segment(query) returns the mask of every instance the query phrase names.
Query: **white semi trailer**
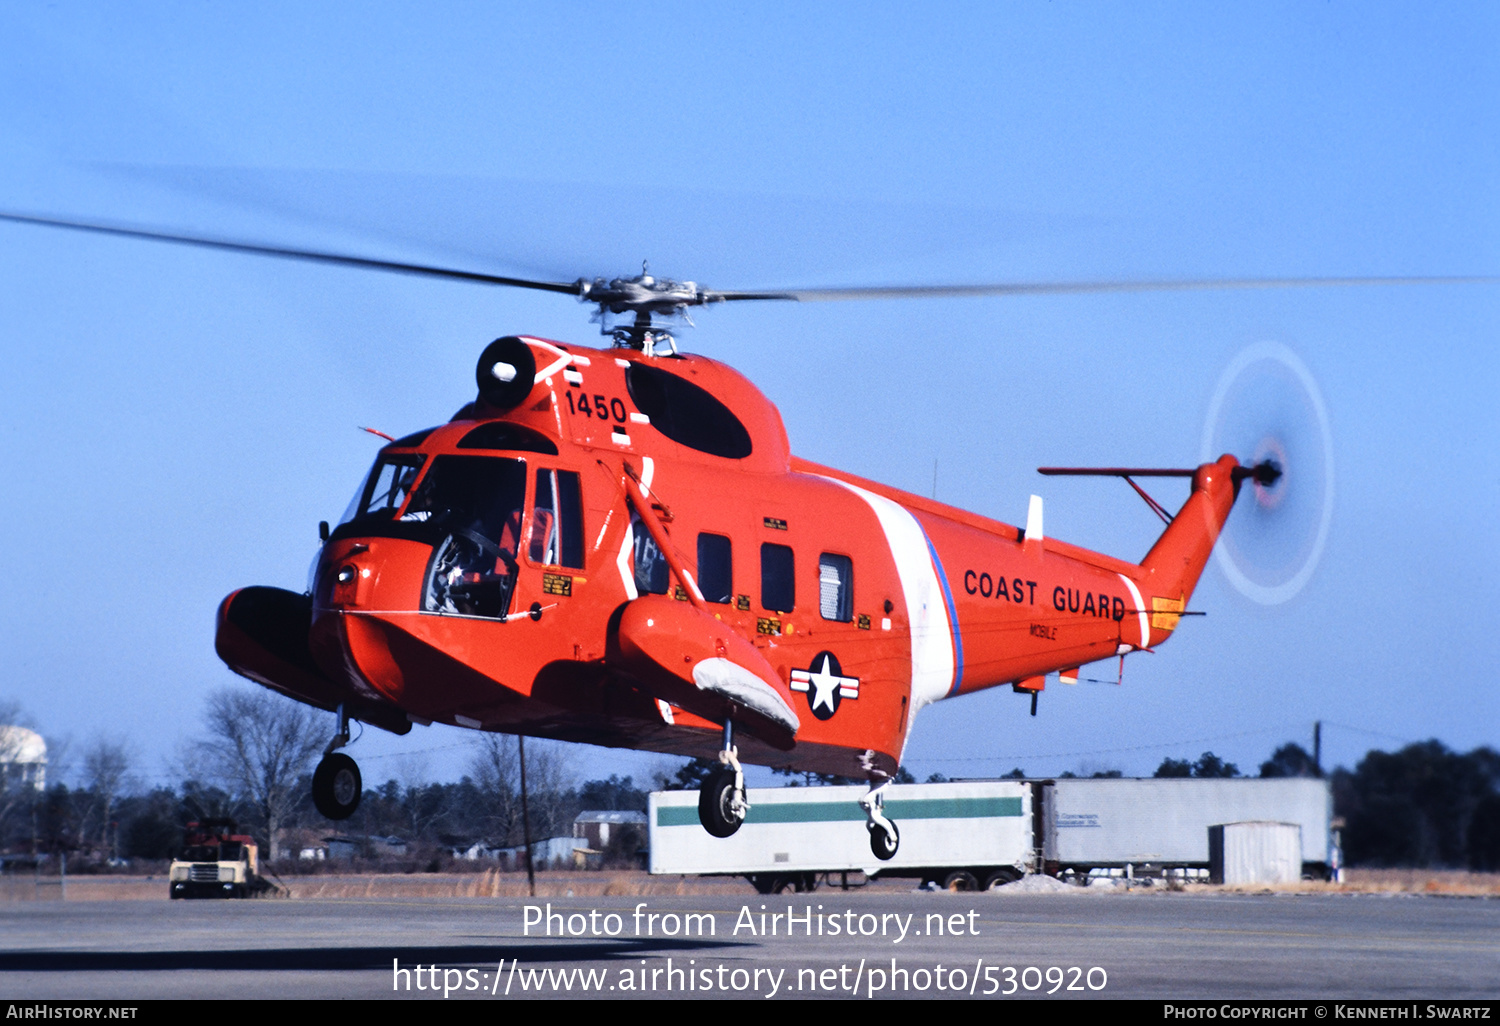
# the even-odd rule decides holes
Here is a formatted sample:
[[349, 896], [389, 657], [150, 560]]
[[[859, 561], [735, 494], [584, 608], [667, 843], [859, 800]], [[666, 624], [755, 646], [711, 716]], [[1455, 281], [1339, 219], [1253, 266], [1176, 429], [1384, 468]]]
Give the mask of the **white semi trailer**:
[[899, 825], [900, 845], [893, 859], [883, 863], [872, 855], [864, 813], [856, 802], [867, 790], [864, 786], [757, 789], [749, 791], [750, 811], [740, 829], [728, 839], [711, 837], [698, 822], [698, 791], [653, 792], [649, 800], [650, 872], [660, 874], [744, 875], [763, 893], [811, 890], [823, 876], [836, 875], [847, 882], [848, 874], [917, 877], [960, 889], [974, 889], [1020, 878], [1034, 863], [1035, 846], [1032, 787], [1021, 781], [987, 781], [891, 786], [885, 796], [885, 814]]
[[1168, 871], [1210, 869], [1210, 827], [1254, 821], [1298, 824], [1304, 876], [1329, 877], [1340, 865], [1328, 782], [1316, 779], [1067, 779], [975, 781], [890, 786], [885, 812], [897, 824], [902, 842], [894, 859], [880, 863], [871, 853], [863, 813], [857, 803], [865, 787], [760, 788], [749, 792], [751, 811], [737, 834], [723, 840], [708, 835], [699, 824], [696, 790], [652, 793], [649, 806], [650, 868], [654, 874], [744, 875], [763, 893], [812, 889], [822, 879], [848, 880], [848, 876], [914, 877], [949, 888], [970, 889], [1016, 880], [1026, 872], [1084, 875], [1096, 870], [1122, 870], [1137, 875], [1159, 875]]
[[1338, 868], [1339, 856], [1332, 828], [1332, 798], [1328, 780], [1307, 778], [1241, 779], [1153, 778], [1149, 779], [1060, 779], [1041, 782], [1042, 870], [1055, 875], [1066, 872], [1084, 873], [1097, 869], [1128, 869], [1149, 874], [1158, 870], [1186, 868], [1207, 870], [1210, 865], [1210, 827], [1247, 822], [1280, 822], [1300, 825], [1302, 875], [1328, 877]]

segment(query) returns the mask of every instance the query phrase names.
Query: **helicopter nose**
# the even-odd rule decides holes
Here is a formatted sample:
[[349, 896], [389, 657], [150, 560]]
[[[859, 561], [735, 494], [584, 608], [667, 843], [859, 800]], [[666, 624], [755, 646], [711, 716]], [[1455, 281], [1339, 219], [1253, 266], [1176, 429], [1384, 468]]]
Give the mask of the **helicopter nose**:
[[420, 579], [432, 546], [402, 539], [368, 537], [337, 540], [326, 545], [320, 559], [313, 591], [315, 607], [320, 609], [347, 610], [382, 608], [406, 608], [412, 605], [409, 595], [404, 603], [400, 598], [404, 584]]
[[310, 645], [315, 661], [329, 677], [372, 697], [396, 700], [405, 691], [405, 677], [399, 661], [392, 654], [381, 620], [384, 615], [399, 617], [415, 614], [425, 568], [432, 553], [432, 546], [407, 539], [369, 537], [337, 540], [325, 546], [314, 591]]

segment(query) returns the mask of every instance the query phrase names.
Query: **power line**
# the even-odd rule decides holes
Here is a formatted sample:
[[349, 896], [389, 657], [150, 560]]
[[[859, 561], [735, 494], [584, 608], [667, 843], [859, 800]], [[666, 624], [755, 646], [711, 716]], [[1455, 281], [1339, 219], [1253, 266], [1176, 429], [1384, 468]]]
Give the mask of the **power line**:
[[1165, 749], [1258, 735], [1286, 733], [1286, 727], [1271, 727], [1262, 729], [1158, 743], [1115, 748], [1053, 753], [1004, 754], [964, 757], [932, 758], [920, 758], [916, 760], [925, 763], [963, 763], [1058, 758], [1069, 758]]
[[1399, 742], [1404, 745], [1416, 743], [1413, 739], [1373, 730], [1325, 720], [1321, 721], [1326, 725], [1338, 727], [1342, 729], [1372, 736], [1385, 738]]

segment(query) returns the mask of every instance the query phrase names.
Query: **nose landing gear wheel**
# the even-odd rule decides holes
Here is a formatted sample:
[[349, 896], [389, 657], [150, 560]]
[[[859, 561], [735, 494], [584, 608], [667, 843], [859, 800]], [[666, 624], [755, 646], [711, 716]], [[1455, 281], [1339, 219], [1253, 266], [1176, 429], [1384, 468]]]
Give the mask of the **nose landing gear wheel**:
[[322, 815], [331, 820], [343, 820], [348, 818], [356, 811], [362, 796], [362, 782], [360, 772], [354, 760], [343, 753], [335, 752], [325, 756], [316, 769], [313, 777], [312, 794], [315, 806]]
[[736, 774], [732, 768], [724, 767], [713, 772], [700, 788], [699, 814], [700, 821], [707, 832], [713, 836], [723, 838], [733, 835], [744, 821], [736, 786]]
[[876, 823], [868, 824], [872, 852], [880, 861], [887, 861], [894, 857], [899, 847], [899, 832], [894, 822], [891, 822], [889, 832], [883, 827]]

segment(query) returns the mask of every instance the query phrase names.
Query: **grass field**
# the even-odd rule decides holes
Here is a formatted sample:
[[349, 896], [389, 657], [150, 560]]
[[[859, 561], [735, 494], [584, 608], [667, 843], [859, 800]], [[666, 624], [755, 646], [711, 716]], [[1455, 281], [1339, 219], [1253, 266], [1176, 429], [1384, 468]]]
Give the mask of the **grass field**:
[[[500, 898], [528, 896], [526, 874], [491, 871], [477, 873], [333, 874], [282, 879], [280, 898], [295, 900], [348, 900], [402, 898]], [[544, 897], [629, 896], [754, 893], [746, 880], [729, 877], [652, 876], [640, 871], [554, 872], [537, 873], [536, 895]], [[1307, 883], [1292, 886], [1228, 888], [1237, 892], [1282, 891], [1312, 893], [1396, 893], [1500, 897], [1500, 875], [1455, 870], [1350, 869], [1343, 884]], [[165, 874], [156, 876], [69, 876], [67, 886], [67, 901], [168, 900]], [[56, 900], [62, 896], [57, 877], [34, 878], [28, 874], [0, 879], [0, 901]], [[915, 887], [910, 879], [871, 882], [869, 890], [906, 891]], [[1135, 887], [1130, 893], [1144, 895], [1165, 893], [1165, 887]], [[1185, 890], [1202, 893], [1223, 889], [1194, 883]]]

